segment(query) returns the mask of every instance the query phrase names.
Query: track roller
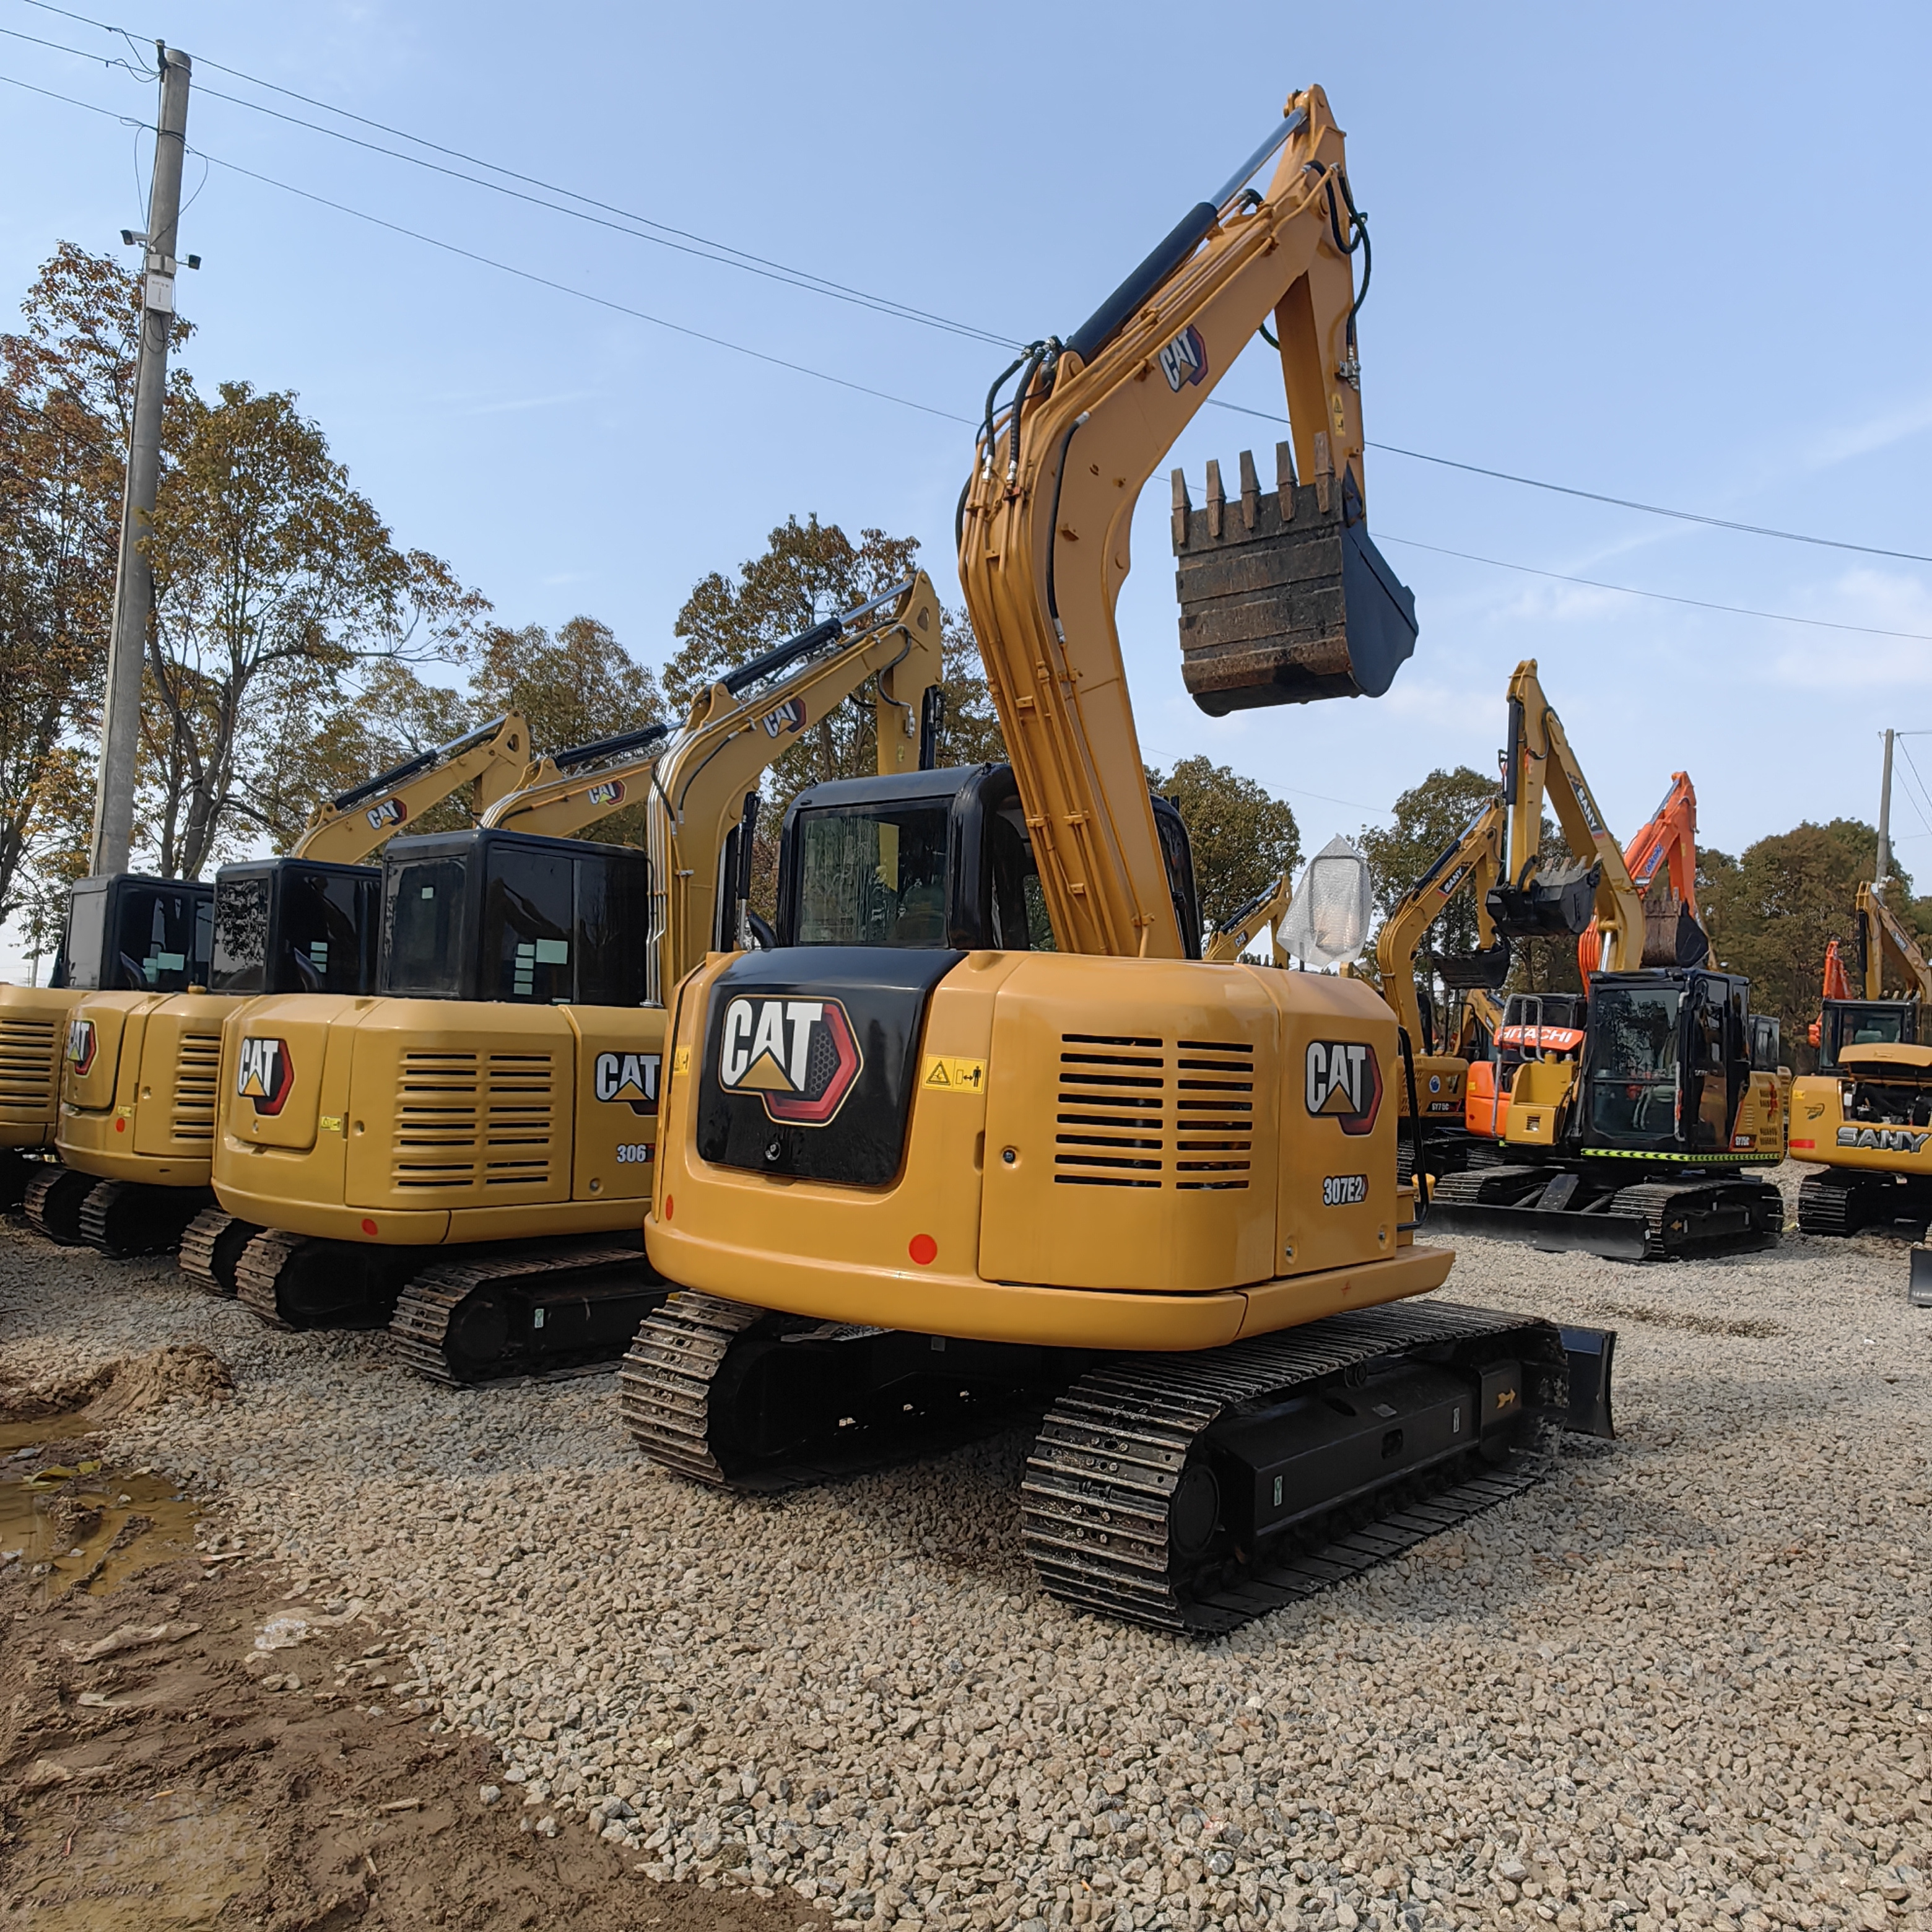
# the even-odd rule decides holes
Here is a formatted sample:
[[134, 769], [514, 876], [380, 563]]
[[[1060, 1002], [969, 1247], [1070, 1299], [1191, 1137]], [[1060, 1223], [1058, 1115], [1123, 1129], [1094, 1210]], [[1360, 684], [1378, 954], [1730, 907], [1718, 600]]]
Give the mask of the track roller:
[[211, 1292], [231, 1298], [236, 1294], [236, 1266], [249, 1241], [264, 1231], [258, 1226], [234, 1217], [218, 1206], [204, 1209], [184, 1229], [178, 1252], [181, 1270]]
[[148, 1184], [108, 1180], [88, 1191], [81, 1204], [78, 1220], [82, 1242], [114, 1258], [124, 1258], [168, 1252], [177, 1246], [188, 1225], [211, 1199], [207, 1189], [165, 1188]]
[[80, 1225], [81, 1209], [88, 1193], [105, 1184], [98, 1178], [56, 1163], [28, 1179], [23, 1192], [22, 1211], [30, 1227], [62, 1246], [84, 1245]]

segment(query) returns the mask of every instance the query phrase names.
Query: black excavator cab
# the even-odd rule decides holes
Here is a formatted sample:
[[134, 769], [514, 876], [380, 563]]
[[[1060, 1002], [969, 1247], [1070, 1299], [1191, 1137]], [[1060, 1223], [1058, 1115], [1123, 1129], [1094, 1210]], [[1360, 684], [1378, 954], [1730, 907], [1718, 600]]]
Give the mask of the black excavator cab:
[[208, 989], [236, 996], [302, 992], [367, 994], [375, 989], [382, 873], [379, 868], [286, 857], [224, 867], [214, 881], [213, 954]]
[[1824, 1001], [1819, 1028], [1817, 1071], [1822, 1075], [1838, 1071], [1842, 1049], [1852, 1046], [1917, 1044], [1919, 1028], [1918, 1001], [1909, 1000], [1827, 1000]]
[[1666, 1154], [1718, 1154], [1730, 1149], [1732, 1124], [1761, 1049], [1761, 1033], [1748, 1010], [1749, 982], [1740, 976], [1690, 968], [1592, 975], [1589, 1015], [1582, 1072], [1586, 1109], [1580, 1124], [1585, 1148]]
[[122, 873], [81, 879], [70, 888], [66, 926], [49, 984], [80, 990], [177, 993], [209, 983], [215, 888], [212, 883]]
[[380, 937], [376, 990], [386, 996], [549, 1005], [639, 1006], [648, 998], [650, 908], [648, 858], [638, 848], [481, 828], [393, 840], [383, 852]]
[[[777, 945], [914, 949], [1053, 950], [1054, 943], [1015, 778], [1009, 765], [990, 764], [827, 782], [802, 790], [789, 806], [782, 832]], [[1176, 916], [1190, 958], [1199, 958], [1201, 926], [1190, 843], [1178, 808], [1158, 795], [1152, 800]]]

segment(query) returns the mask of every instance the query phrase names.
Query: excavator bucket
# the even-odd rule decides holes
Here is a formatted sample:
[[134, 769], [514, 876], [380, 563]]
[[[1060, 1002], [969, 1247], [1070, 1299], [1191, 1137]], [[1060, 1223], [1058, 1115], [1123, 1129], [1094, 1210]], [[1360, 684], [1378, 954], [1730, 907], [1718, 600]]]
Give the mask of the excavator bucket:
[[1494, 946], [1466, 955], [1435, 955], [1432, 965], [1446, 986], [1452, 989], [1500, 991], [1508, 979], [1513, 958], [1508, 938], [1499, 936]]
[[1690, 967], [1702, 964], [1710, 952], [1708, 938], [1683, 900], [1666, 889], [1664, 895], [1646, 894], [1644, 904], [1645, 934], [1640, 963], [1643, 967]]
[[1181, 472], [1174, 471], [1173, 525], [1184, 682], [1198, 706], [1211, 716], [1269, 705], [1384, 693], [1414, 647], [1418, 631], [1412, 596], [1368, 538], [1360, 499], [1351, 477], [1320, 473], [1313, 484], [1298, 484], [1286, 443], [1278, 446], [1276, 487], [1261, 491], [1251, 452], [1241, 452], [1239, 499], [1226, 499], [1217, 463], [1210, 463], [1207, 504], [1192, 508]]
[[1595, 896], [1602, 868], [1598, 862], [1579, 862], [1533, 874], [1528, 881], [1516, 885], [1500, 884], [1490, 890], [1485, 906], [1495, 929], [1508, 938], [1530, 939], [1564, 934], [1575, 938], [1587, 930], [1595, 910]]

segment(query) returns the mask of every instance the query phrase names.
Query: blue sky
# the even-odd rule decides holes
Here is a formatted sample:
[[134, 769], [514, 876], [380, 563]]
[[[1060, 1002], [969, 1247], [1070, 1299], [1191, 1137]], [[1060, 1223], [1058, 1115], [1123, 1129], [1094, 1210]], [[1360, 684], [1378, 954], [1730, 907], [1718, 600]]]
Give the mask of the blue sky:
[[[1007, 337], [1067, 331], [1264, 134], [1292, 86], [1320, 80], [1348, 134], [1352, 179], [1375, 237], [1375, 285], [1360, 320], [1365, 412], [1372, 440], [1619, 496], [1895, 550], [1932, 554], [1930, 13], [1906, 4], [1190, 9], [1147, 4], [638, 8], [74, 0], [75, 10], [198, 57], [182, 242], [206, 266], [182, 281], [196, 376], [293, 388], [403, 541], [441, 554], [513, 624], [595, 614], [647, 662], [668, 654], [674, 614], [699, 575], [742, 562], [789, 512], [918, 535], [944, 596], [958, 601], [950, 528], [976, 417], [999, 350], [522, 205], [247, 110], [215, 91], [322, 118], [214, 69], [216, 62], [706, 237]], [[1181, 691], [1163, 484], [1145, 493], [1120, 618], [1146, 752], [1160, 762], [1204, 751], [1289, 796], [1310, 848], [1376, 814], [1435, 764], [1493, 763], [1509, 670], [1534, 654], [1614, 829], [1627, 836], [1682, 767], [1696, 781], [1705, 842], [1731, 850], [1799, 819], [1875, 812], [1880, 728], [1932, 727], [1932, 566], [1699, 528], [1371, 452], [1370, 524], [1418, 596], [1422, 640], [1388, 698], [1208, 720]], [[106, 248], [140, 220], [148, 145], [113, 121], [0, 85], [0, 290], [8, 303], [60, 238]], [[928, 406], [915, 410], [758, 362], [434, 248], [260, 183], [233, 164], [614, 302]], [[153, 91], [118, 69], [0, 38], [0, 73], [147, 120]], [[1438, 555], [1438, 550], [1919, 638], [1802, 627], [1618, 595]], [[1272, 444], [1268, 423], [1209, 408], [1174, 453], [1199, 487], [1207, 460]], [[0, 28], [112, 54], [95, 28], [0, 0]], [[1278, 412], [1279, 376], [1264, 349], [1230, 372], [1220, 399]], [[1932, 800], [1894, 808], [1900, 857], [1932, 880]], [[1932, 779], [1932, 739], [1907, 742]]]

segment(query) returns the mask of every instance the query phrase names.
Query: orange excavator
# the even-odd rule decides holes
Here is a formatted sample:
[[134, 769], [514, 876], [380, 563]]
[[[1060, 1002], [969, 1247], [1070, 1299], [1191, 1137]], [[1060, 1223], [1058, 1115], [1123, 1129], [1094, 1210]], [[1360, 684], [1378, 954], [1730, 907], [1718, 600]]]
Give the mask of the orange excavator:
[[[1624, 866], [1642, 899], [1645, 923], [1641, 965], [1690, 966], [1700, 964], [1709, 952], [1708, 940], [1703, 930], [1696, 898], [1696, 795], [1687, 772], [1673, 772], [1671, 785], [1660, 806], [1624, 848]], [[1594, 918], [1578, 941], [1579, 975], [1586, 987], [1592, 974], [1610, 968], [1606, 940], [1597, 920]]]

